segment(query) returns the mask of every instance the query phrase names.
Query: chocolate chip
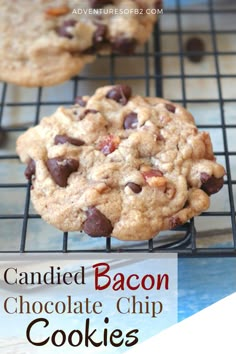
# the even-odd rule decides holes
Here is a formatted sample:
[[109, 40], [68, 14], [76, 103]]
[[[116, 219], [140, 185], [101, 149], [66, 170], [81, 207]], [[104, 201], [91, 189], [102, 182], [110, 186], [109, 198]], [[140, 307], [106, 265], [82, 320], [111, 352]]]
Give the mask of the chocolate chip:
[[4, 146], [7, 139], [7, 134], [1, 127], [0, 129], [0, 146]]
[[141, 186], [137, 184], [132, 182], [129, 182], [125, 185], [127, 186], [135, 193], [137, 194], [141, 192], [142, 188]]
[[173, 105], [168, 103], [166, 105], [165, 103], [165, 108], [170, 112], [175, 113], [176, 109], [177, 108]]
[[62, 37], [67, 37], [65, 38], [72, 39], [73, 37], [73, 36], [69, 31], [68, 33], [68, 28], [70, 27], [74, 27], [76, 25], [77, 21], [73, 19], [69, 19], [69, 20], [64, 21], [62, 25], [57, 29], [57, 34]]
[[126, 116], [124, 120], [123, 127], [124, 125], [124, 129], [133, 129], [137, 128], [138, 124], [137, 113], [133, 112], [132, 112]]
[[176, 227], [181, 225], [182, 223], [180, 218], [175, 216], [174, 216], [170, 218], [169, 223], [170, 229], [172, 229], [176, 228]]
[[75, 99], [75, 104], [79, 104], [81, 107], [85, 107], [87, 103], [83, 98], [82, 96], [77, 96]]
[[87, 55], [91, 55], [96, 54], [96, 49], [97, 51], [96, 45], [95, 47], [94, 45], [82, 51], [81, 53]]
[[157, 133], [155, 138], [157, 142], [160, 141], [165, 141], [164, 137], [159, 133]]
[[74, 27], [76, 25], [77, 21], [74, 19], [69, 19], [67, 20], [66, 20], [63, 22], [64, 26], [69, 27]]
[[106, 98], [112, 99], [113, 100], [125, 106], [131, 96], [132, 92], [130, 87], [126, 85], [116, 85], [106, 94]]
[[83, 228], [85, 232], [86, 233], [91, 236], [95, 237], [104, 236], [109, 236], [112, 232], [113, 228], [111, 223], [110, 220], [95, 207], [90, 207], [86, 212], [87, 219], [84, 223]]
[[119, 38], [113, 39], [111, 41], [112, 51], [115, 53], [120, 54], [129, 55], [133, 54], [137, 45], [137, 41], [133, 38], [117, 37]]
[[216, 193], [220, 191], [220, 190], [223, 186], [224, 182], [224, 178], [223, 177], [219, 178], [217, 178], [214, 176], [209, 176], [206, 172], [205, 174], [204, 172], [200, 174], [200, 179], [202, 183], [201, 189], [207, 194], [210, 196], [211, 195]]
[[93, 113], [94, 114], [98, 113], [98, 111], [94, 109], [86, 109], [85, 111], [84, 109], [84, 113], [83, 111], [79, 117], [79, 120], [81, 120], [89, 113]]
[[31, 159], [28, 164], [28, 165], [25, 170], [24, 174], [25, 174], [26, 179], [31, 180], [32, 176], [34, 176], [36, 171], [36, 167], [35, 162], [33, 159]]
[[200, 38], [196, 37], [192, 37], [187, 40], [185, 47], [187, 54], [188, 59], [193, 62], [200, 62], [202, 59], [204, 54], [205, 48], [204, 42]]
[[203, 171], [200, 175], [200, 180], [202, 184], [206, 183], [211, 177], [210, 175], [204, 172]]
[[91, 7], [96, 9], [101, 8], [107, 5], [112, 4], [113, 4], [113, 0], [90, 0], [90, 5]]
[[108, 41], [106, 37], [107, 33], [107, 26], [102, 24], [98, 24], [96, 25], [97, 27], [95, 31], [94, 30], [93, 38], [92, 40], [93, 44], [92, 46], [88, 48], [83, 51], [83, 54], [94, 54], [100, 49], [101, 49], [104, 44], [108, 43]]
[[153, 7], [157, 10], [161, 10], [163, 6], [162, 1], [163, 0], [156, 0]]
[[59, 144], [63, 144], [68, 142], [69, 143], [76, 146], [80, 146], [85, 144], [85, 142], [83, 140], [70, 137], [66, 135], [56, 135], [54, 139], [54, 141], [56, 145]]
[[189, 206], [189, 201], [187, 200], [184, 205], [183, 208], [184, 210], [184, 208], [188, 208]]
[[93, 35], [93, 44], [96, 49], [99, 49], [101, 45], [105, 43], [106, 41], [107, 27], [106, 25], [98, 24], [96, 29]]
[[47, 167], [55, 183], [62, 187], [66, 187], [67, 183], [67, 180], [71, 173], [77, 171], [78, 167], [79, 167], [79, 163], [77, 160], [73, 159], [66, 159], [62, 157], [57, 157], [59, 158], [52, 158], [47, 160]]

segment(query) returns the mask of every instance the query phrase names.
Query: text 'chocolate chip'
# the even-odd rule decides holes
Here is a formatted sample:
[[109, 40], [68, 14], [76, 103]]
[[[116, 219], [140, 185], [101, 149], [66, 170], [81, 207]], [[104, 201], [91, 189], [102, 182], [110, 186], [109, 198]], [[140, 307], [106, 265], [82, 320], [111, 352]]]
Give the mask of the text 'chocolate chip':
[[57, 157], [59, 158], [52, 158], [47, 160], [47, 167], [55, 183], [62, 187], [66, 187], [67, 183], [67, 180], [71, 173], [77, 171], [78, 167], [79, 167], [79, 163], [77, 160], [68, 158], [69, 159], [66, 159], [62, 157]]
[[111, 223], [110, 220], [95, 207], [90, 207], [86, 212], [87, 219], [86, 220], [83, 226], [84, 232], [91, 236], [95, 237], [104, 236], [109, 236], [112, 232], [113, 228]]

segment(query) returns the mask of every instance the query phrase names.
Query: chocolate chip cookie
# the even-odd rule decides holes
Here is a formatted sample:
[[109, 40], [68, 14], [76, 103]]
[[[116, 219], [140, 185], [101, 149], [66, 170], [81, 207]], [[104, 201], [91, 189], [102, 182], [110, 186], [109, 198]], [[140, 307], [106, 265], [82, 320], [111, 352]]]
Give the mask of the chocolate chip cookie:
[[109, 53], [132, 54], [138, 44], [143, 44], [149, 37], [153, 29], [157, 16], [146, 12], [147, 8], [160, 7], [160, 2], [152, 0], [107, 0], [103, 1], [87, 0], [82, 1], [72, 0], [26, 0], [16, 1], [0, 0], [1, 11], [0, 16], [0, 79], [25, 86], [44, 86], [57, 84], [66, 80], [81, 71], [85, 64], [92, 61], [98, 53]]
[[76, 104], [69, 108], [60, 107], [52, 116], [43, 118], [38, 126], [31, 128], [18, 138], [17, 151], [22, 161], [28, 165], [25, 172], [26, 177], [32, 181], [31, 197], [36, 210], [47, 222], [64, 231], [74, 231], [83, 230], [91, 236], [112, 236], [124, 240], [142, 240], [152, 238], [162, 230], [172, 229], [209, 208], [210, 195], [218, 192], [223, 187], [225, 170], [216, 160], [213, 154], [211, 141], [207, 132], [198, 131], [191, 114], [181, 106], [161, 98], [143, 97], [132, 95], [131, 87], [124, 85], [100, 87], [93, 96], [77, 97]]

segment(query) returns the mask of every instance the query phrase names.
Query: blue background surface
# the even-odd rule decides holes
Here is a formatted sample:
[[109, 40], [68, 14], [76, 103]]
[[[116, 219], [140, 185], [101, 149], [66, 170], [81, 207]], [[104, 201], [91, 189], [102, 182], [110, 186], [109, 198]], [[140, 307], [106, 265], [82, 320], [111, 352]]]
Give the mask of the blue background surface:
[[191, 259], [185, 258], [180, 258], [178, 264], [178, 322], [188, 317], [227, 296], [235, 292], [236, 292], [236, 257], [232, 258], [226, 258], [220, 257], [218, 258], [195, 258]]

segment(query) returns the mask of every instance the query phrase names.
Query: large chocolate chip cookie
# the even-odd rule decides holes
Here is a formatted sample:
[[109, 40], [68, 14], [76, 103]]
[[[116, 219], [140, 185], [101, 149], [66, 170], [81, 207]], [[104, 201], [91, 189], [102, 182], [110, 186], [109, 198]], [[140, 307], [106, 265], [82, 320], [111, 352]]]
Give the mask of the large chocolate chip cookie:
[[189, 219], [207, 209], [210, 202], [210, 195], [219, 191], [223, 185], [224, 168], [217, 163], [213, 154], [211, 141], [207, 132], [198, 131], [191, 114], [179, 105], [160, 98], [133, 96], [130, 87], [123, 85], [100, 87], [93, 96], [78, 97], [76, 105], [70, 108], [59, 108], [52, 116], [43, 118], [39, 125], [30, 129], [18, 138], [17, 151], [22, 161], [28, 165], [25, 174], [27, 178], [32, 180], [31, 197], [36, 210], [49, 223], [64, 231], [84, 230], [90, 236], [113, 236], [123, 240], [140, 240], [153, 238], [159, 231], [173, 228], [184, 223]]

